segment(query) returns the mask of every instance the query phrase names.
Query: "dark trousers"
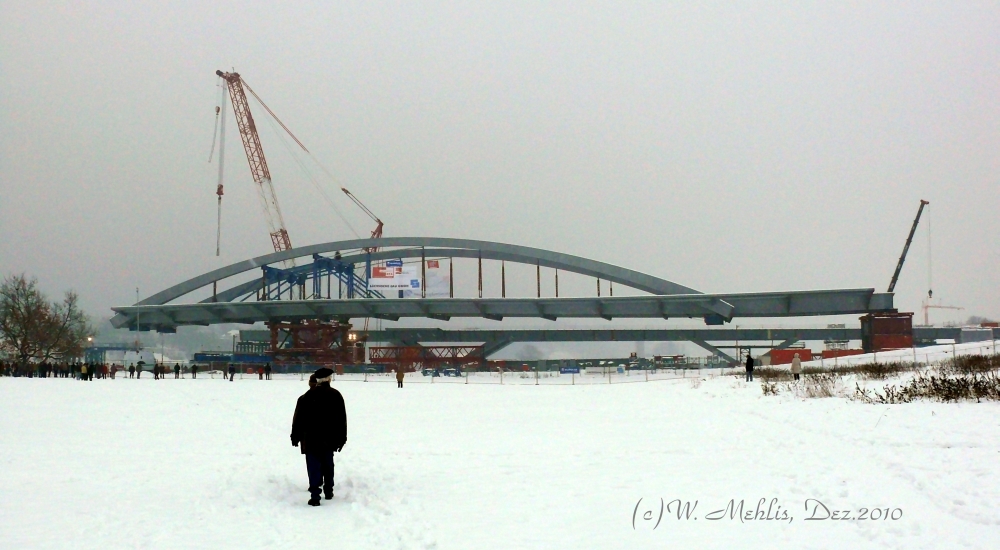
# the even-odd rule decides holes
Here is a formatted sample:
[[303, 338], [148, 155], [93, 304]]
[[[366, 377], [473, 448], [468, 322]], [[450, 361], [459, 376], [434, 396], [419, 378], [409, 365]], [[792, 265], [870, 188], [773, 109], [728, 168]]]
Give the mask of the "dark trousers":
[[753, 380], [753, 370], [751, 369], [747, 369], [746, 372], [746, 381], [748, 382], [752, 382]]
[[321, 490], [328, 494], [332, 493], [334, 482], [334, 474], [333, 451], [328, 452], [314, 453], [306, 453], [305, 455], [309, 482], [309, 492], [313, 498], [320, 498]]
[[403, 381], [401, 380], [397, 380], [398, 388], [402, 388], [403, 386]]
[[798, 373], [793, 373], [794, 380], [800, 380], [800, 374]]
[[230, 372], [229, 375], [229, 381], [233, 381], [234, 372]]

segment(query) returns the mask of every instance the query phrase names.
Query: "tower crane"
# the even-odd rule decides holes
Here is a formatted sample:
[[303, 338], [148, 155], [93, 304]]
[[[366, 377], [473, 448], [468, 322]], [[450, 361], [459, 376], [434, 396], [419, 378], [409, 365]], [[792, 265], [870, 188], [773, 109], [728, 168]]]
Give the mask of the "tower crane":
[[[256, 95], [243, 80], [239, 73], [219, 71], [215, 73], [226, 82], [237, 123], [254, 181], [257, 185], [258, 194], [265, 214], [271, 239], [275, 252], [291, 249], [292, 245], [286, 228], [254, 121], [250, 111], [244, 87], [260, 101]], [[221, 202], [221, 184], [217, 192]], [[270, 114], [269, 109], [262, 103]]]
[[[378, 223], [376, 227], [371, 233], [371, 239], [378, 239], [382, 237], [383, 222], [368, 208], [355, 196], [348, 190], [342, 187], [341, 190], [375, 222]], [[375, 253], [379, 248], [377, 245], [372, 247], [366, 247], [364, 250], [368, 253]]]
[[955, 306], [935, 305], [930, 302], [931, 298], [929, 297], [924, 299], [922, 306], [924, 317], [924, 326], [930, 326], [929, 320], [928, 309], [933, 309], [964, 310], [964, 308]]

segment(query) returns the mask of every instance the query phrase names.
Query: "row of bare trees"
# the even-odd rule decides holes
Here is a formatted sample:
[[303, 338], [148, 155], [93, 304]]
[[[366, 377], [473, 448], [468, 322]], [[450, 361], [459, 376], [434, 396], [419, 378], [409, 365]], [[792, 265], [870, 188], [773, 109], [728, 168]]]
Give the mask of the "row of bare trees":
[[0, 285], [0, 350], [15, 360], [19, 365], [24, 366], [33, 361], [66, 361], [81, 357], [92, 329], [91, 323], [85, 314], [80, 310], [76, 293], [70, 291], [66, 292], [62, 301], [50, 301], [38, 288], [37, 279], [20, 274], [6, 277]]

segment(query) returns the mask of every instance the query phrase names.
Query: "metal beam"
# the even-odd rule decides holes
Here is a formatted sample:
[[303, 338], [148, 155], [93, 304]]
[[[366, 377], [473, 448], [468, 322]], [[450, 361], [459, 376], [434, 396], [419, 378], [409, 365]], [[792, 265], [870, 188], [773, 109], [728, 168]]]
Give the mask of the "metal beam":
[[709, 351], [715, 355], [727, 360], [733, 364], [739, 364], [739, 360], [734, 358], [725, 352], [703, 340], [699, 339], [692, 339], [689, 341]]
[[800, 340], [793, 338], [788, 338], [778, 345], [773, 348], [776, 349], [786, 349]]
[[209, 323], [250, 323], [272, 320], [296, 320], [314, 318], [318, 315], [343, 319], [372, 317], [395, 320], [405, 317], [429, 317], [428, 312], [447, 317], [479, 317], [498, 320], [507, 317], [530, 318], [661, 318], [665, 313], [674, 317], [700, 317], [704, 315], [704, 304], [727, 304], [732, 306], [732, 317], [828, 316], [879, 312], [868, 307], [873, 301], [874, 289], [839, 289], [812, 291], [707, 295], [644, 296], [585, 298], [456, 299], [452, 298], [405, 299], [296, 300], [129, 306], [113, 308], [117, 315], [111, 322], [117, 327], [134, 324], [134, 316], [138, 313], [146, 326], [174, 326]]

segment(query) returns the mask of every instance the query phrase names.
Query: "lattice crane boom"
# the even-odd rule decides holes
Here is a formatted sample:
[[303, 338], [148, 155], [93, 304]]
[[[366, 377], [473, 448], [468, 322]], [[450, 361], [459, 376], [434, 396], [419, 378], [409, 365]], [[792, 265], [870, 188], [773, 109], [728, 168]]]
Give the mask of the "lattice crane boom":
[[250, 111], [243, 81], [239, 74], [234, 72], [224, 72], [220, 70], [215, 73], [226, 81], [235, 116], [250, 168], [266, 218], [273, 247], [276, 252], [292, 249], [292, 245], [286, 228], [256, 127]]
[[[342, 191], [377, 224], [376, 228], [372, 231], [371, 236], [372, 239], [376, 239], [381, 238], [384, 224], [378, 217], [347, 189], [342, 187]], [[375, 253], [378, 249], [378, 247], [370, 247], [365, 248], [366, 252]]]

